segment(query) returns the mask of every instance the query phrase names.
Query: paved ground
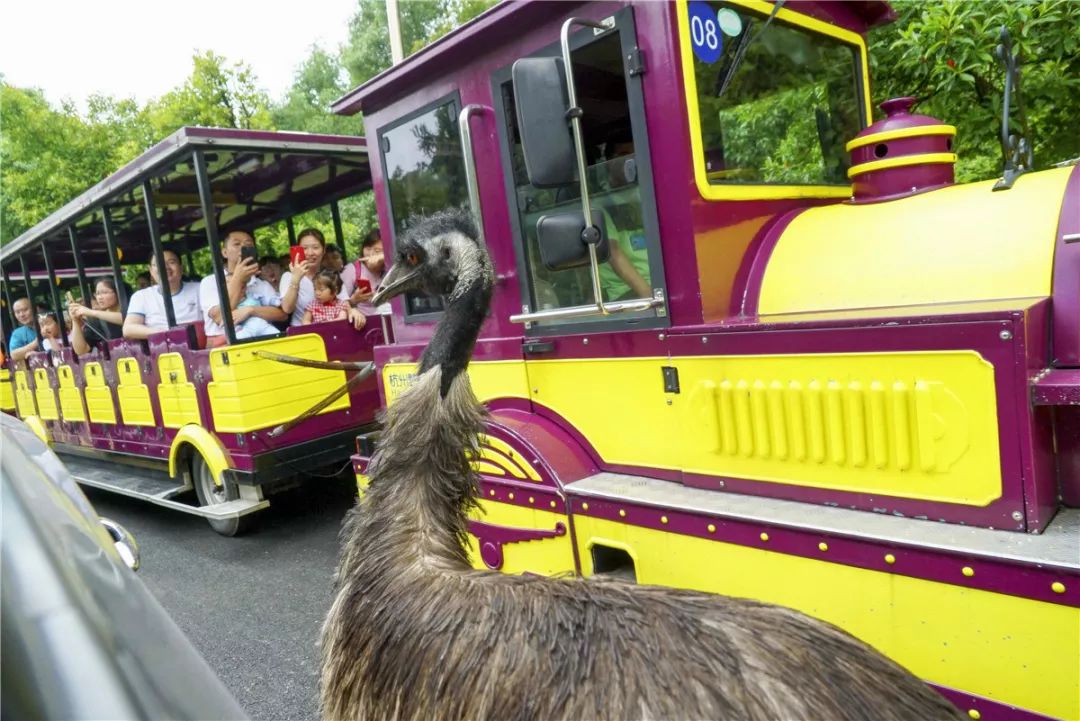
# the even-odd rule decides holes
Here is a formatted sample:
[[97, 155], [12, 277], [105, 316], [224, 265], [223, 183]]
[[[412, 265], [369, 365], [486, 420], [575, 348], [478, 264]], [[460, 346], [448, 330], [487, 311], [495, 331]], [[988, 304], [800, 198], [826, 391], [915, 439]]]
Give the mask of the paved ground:
[[243, 538], [221, 538], [202, 519], [100, 491], [84, 489], [99, 513], [126, 525], [140, 545], [142, 566], [138, 574], [196, 646], [255, 721], [298, 721], [317, 718], [317, 636], [329, 603], [338, 546], [337, 536], [344, 513], [351, 507], [356, 486], [346, 480], [312, 479], [309, 485], [274, 498], [256, 530]]

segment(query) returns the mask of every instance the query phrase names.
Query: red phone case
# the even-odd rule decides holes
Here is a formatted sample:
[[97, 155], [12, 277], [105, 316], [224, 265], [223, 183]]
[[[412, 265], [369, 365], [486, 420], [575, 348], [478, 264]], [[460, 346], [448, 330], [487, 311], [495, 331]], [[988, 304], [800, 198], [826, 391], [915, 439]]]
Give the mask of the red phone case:
[[364, 278], [360, 278], [357, 283], [357, 289], [362, 291], [366, 293], [372, 290], [371, 284], [369, 280]]
[[292, 264], [296, 265], [304, 261], [306, 257], [304, 250], [301, 246], [290, 246], [290, 257]]

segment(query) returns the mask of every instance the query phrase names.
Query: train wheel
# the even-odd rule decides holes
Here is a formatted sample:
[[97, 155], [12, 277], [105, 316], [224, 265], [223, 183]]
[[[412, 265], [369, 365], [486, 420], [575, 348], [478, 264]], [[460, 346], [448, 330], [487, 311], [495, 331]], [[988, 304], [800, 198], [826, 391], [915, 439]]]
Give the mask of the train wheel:
[[[212, 470], [197, 451], [192, 459], [192, 479], [200, 506], [210, 506], [222, 504], [240, 498], [237, 485], [224, 479], [221, 485], [216, 485]], [[221, 535], [230, 537], [242, 534], [253, 526], [254, 519], [251, 515], [222, 519], [206, 519], [212, 529]]]

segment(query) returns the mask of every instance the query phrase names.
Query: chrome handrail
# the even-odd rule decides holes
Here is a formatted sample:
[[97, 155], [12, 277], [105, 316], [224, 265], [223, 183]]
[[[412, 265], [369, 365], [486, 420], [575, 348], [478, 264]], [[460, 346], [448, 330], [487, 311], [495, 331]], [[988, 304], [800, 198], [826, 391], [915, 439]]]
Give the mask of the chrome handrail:
[[460, 139], [461, 141], [470, 206], [475, 219], [480, 241], [484, 243], [483, 216], [480, 201], [474, 151], [472, 144], [470, 121], [471, 116], [482, 114], [487, 108], [478, 104], [471, 104], [466, 106], [460, 111], [458, 119]]

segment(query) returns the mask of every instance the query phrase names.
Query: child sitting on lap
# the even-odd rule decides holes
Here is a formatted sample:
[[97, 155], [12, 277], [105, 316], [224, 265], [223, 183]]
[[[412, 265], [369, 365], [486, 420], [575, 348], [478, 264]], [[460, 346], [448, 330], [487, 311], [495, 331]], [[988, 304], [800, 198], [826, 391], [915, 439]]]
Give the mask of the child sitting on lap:
[[339, 272], [325, 269], [318, 272], [313, 281], [315, 297], [303, 315], [303, 324], [321, 323], [347, 319], [350, 306], [348, 301], [337, 297], [343, 287]]

